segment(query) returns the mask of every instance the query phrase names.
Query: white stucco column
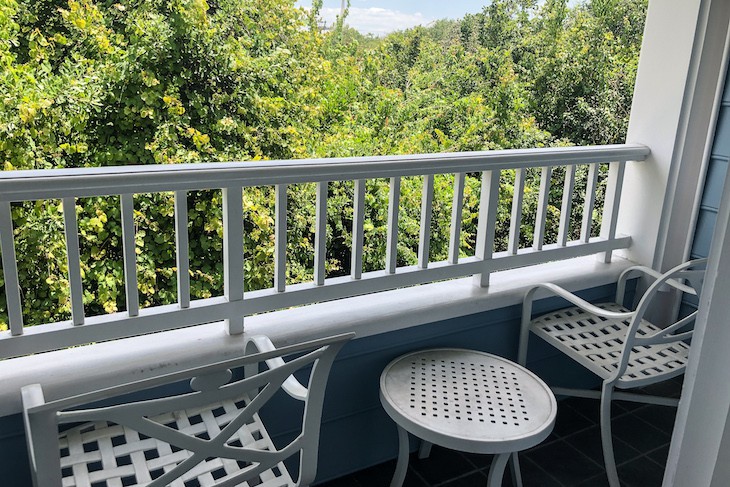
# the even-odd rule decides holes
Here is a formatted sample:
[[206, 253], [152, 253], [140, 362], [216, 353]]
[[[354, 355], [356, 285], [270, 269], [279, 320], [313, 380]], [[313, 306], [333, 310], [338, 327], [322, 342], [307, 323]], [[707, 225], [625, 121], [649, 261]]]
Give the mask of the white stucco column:
[[721, 67], [727, 22], [720, 28], [708, 24], [721, 24], [720, 17], [710, 18], [709, 10], [727, 10], [727, 2], [704, 0], [650, 0], [627, 138], [627, 142], [645, 144], [651, 148], [652, 154], [645, 162], [627, 164], [622, 200], [619, 213], [618, 232], [633, 236], [632, 247], [620, 253], [632, 260], [664, 271], [684, 260], [688, 254], [688, 238], [693, 233], [698, 189], [704, 175], [703, 163], [708, 132], [712, 126], [716, 88]]

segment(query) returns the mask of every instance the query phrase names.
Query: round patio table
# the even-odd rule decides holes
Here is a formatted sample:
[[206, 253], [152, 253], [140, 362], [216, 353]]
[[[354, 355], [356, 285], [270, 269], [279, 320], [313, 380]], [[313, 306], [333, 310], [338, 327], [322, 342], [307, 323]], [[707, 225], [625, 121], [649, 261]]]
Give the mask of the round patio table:
[[393, 360], [384, 370], [380, 379], [380, 399], [385, 410], [398, 426], [399, 452], [397, 464], [391, 487], [401, 487], [407, 472], [409, 449], [409, 432], [425, 442], [464, 452], [495, 455], [488, 474], [488, 487], [500, 487], [507, 460], [512, 456], [516, 484], [521, 485], [517, 452], [535, 446], [546, 438], [553, 429], [557, 408], [555, 397], [547, 385], [532, 372], [506, 359], [487, 353], [463, 349], [443, 348], [413, 352]]

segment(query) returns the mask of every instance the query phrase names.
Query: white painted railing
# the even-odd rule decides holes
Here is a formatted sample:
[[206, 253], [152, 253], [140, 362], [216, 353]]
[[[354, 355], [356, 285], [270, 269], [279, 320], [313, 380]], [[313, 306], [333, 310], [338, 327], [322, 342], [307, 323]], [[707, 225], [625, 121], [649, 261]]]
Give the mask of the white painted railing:
[[[644, 160], [650, 151], [642, 145], [614, 145], [608, 146], [514, 150], [466, 153], [333, 159], [69, 169], [42, 171], [17, 171], [0, 173], [0, 239], [10, 331], [0, 332], [0, 359], [82, 344], [225, 320], [229, 334], [242, 334], [245, 315], [465, 276], [475, 275], [475, 285], [488, 286], [490, 272], [603, 252], [608, 262], [613, 250], [630, 246], [630, 236], [616, 236], [616, 222], [625, 162]], [[63, 202], [72, 320], [24, 327], [13, 235], [11, 202], [58, 199]], [[77, 198], [120, 195], [127, 311], [88, 318], [84, 314], [78, 227], [75, 208]], [[140, 309], [137, 286], [133, 194], [174, 191], [179, 303]], [[189, 275], [190, 267], [187, 228], [187, 191], [222, 188], [224, 231], [224, 296], [191, 301]], [[244, 273], [242, 188], [252, 186], [276, 186], [274, 288], [244, 293]], [[287, 185], [317, 182], [314, 282], [286, 285], [286, 217]], [[325, 238], [328, 181], [355, 181], [351, 276], [325, 279]], [[363, 272], [363, 239], [365, 180], [389, 177], [390, 186], [385, 267], [382, 271]], [[418, 260], [415, 266], [397, 267], [398, 217], [401, 177], [423, 176]], [[442, 262], [429, 262], [429, 246], [435, 174], [455, 174], [448, 259]], [[482, 174], [476, 249], [474, 257], [458, 258], [465, 174]], [[520, 228], [526, 168], [542, 168], [533, 246], [520, 249]], [[493, 252], [501, 170], [516, 170], [507, 252]], [[543, 244], [551, 173], [554, 166], [566, 166], [558, 241], [554, 244]], [[590, 164], [579, 240], [569, 241], [569, 226], [576, 165]], [[590, 238], [600, 163], [610, 163], [600, 235]]]

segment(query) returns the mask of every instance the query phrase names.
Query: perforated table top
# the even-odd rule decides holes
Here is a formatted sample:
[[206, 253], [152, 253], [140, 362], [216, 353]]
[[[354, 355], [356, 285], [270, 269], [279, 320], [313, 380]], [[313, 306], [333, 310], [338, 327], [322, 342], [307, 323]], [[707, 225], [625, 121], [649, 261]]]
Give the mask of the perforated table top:
[[450, 448], [477, 453], [497, 453], [518, 451], [534, 446], [546, 438], [552, 430], [557, 410], [555, 397], [544, 382], [528, 370], [504, 358], [477, 351], [458, 349], [431, 349], [407, 354], [391, 362], [382, 373], [380, 385], [381, 401], [386, 411], [396, 423], [411, 433], [429, 442]]

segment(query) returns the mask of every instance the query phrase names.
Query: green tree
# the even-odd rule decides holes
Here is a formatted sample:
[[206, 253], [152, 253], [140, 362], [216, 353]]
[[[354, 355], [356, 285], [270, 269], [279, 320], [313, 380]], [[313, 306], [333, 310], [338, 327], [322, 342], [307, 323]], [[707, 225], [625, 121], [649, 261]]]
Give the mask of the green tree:
[[566, 8], [564, 0], [556, 0], [545, 3], [541, 15], [543, 22], [537, 22], [531, 40], [533, 57], [528, 68], [531, 81], [531, 109], [541, 127], [558, 137], [567, 139], [577, 144], [599, 144], [624, 142], [632, 98], [647, 2], [643, 0], [614, 1], [604, 0], [581, 5], [571, 9]]
[[[347, 25], [345, 15], [328, 31], [319, 30], [320, 0], [315, 0], [310, 10], [295, 8], [293, 0], [163, 0], [102, 2], [98, 0], [0, 0], [0, 163], [4, 170], [143, 164], [163, 164], [448, 152], [621, 142], [625, 134], [647, 0], [590, 0], [572, 7], [564, 0], [493, 0], [478, 14], [394, 33], [382, 38], [361, 35]], [[37, 201], [12, 206], [25, 322], [35, 324], [68, 319], [70, 308], [60, 201]], [[78, 199], [77, 204], [86, 313], [90, 315], [125, 310], [119, 197]], [[173, 195], [135, 194], [135, 236], [141, 306], [169, 303], [177, 300]], [[188, 202], [192, 297], [203, 298], [222, 295], [222, 199], [220, 190], [190, 192]], [[256, 187], [244, 190], [246, 290], [270, 287], [274, 276], [274, 188]], [[289, 188], [287, 278], [290, 283], [312, 280], [315, 223], [313, 183]], [[353, 182], [333, 181], [328, 186], [327, 270], [330, 276], [350, 273]], [[384, 269], [388, 198], [388, 180], [366, 181], [364, 271]], [[403, 178], [399, 224], [398, 265], [417, 263], [422, 177]], [[430, 247], [431, 261], [446, 259], [454, 175], [436, 176]], [[480, 175], [466, 176], [460, 254], [474, 255]], [[531, 245], [539, 187], [539, 171], [528, 171], [521, 228], [521, 246]], [[506, 249], [514, 171], [503, 171], [495, 250]], [[546, 239], [554, 242], [559, 214], [563, 168], [554, 169]], [[587, 168], [579, 166], [573, 205], [573, 235], [577, 233]], [[0, 328], [6, 326], [4, 293], [0, 293]]]

